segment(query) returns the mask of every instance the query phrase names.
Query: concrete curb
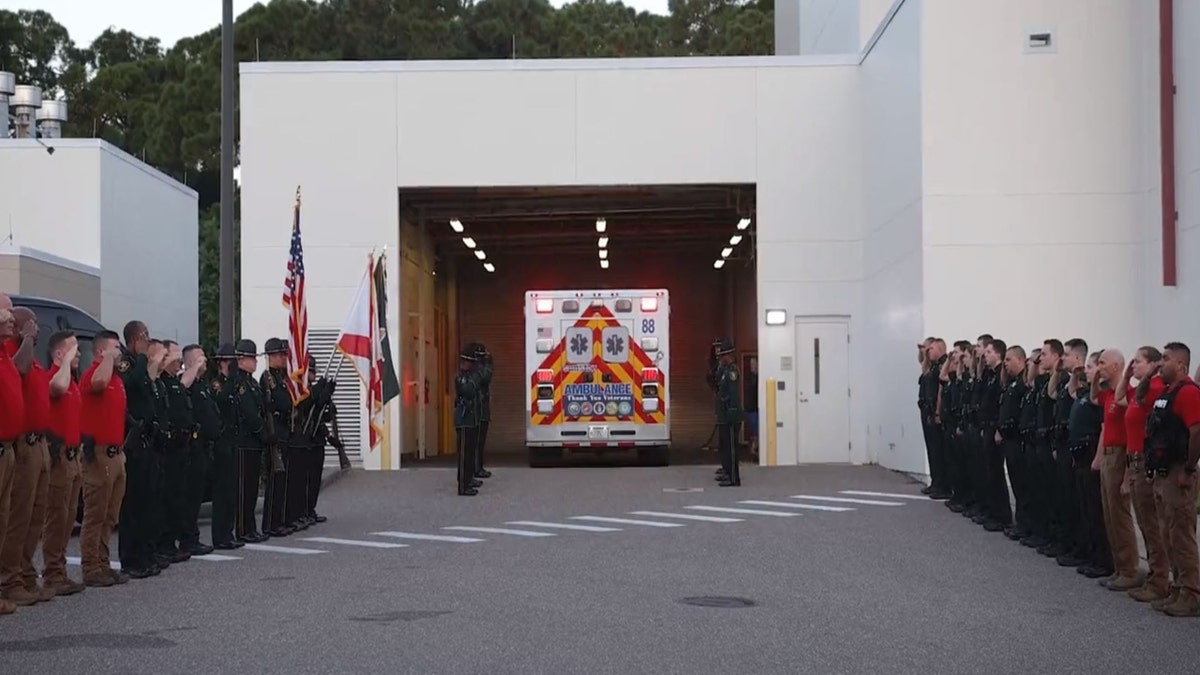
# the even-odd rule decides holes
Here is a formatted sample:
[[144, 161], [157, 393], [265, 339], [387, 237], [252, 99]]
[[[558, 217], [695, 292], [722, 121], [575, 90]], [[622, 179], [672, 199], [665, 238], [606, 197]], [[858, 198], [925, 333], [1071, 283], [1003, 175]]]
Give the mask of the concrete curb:
[[[339, 468], [327, 468], [323, 470], [321, 485], [322, 489], [324, 489], [338, 480], [345, 474], [353, 470], [353, 469], [344, 470]], [[211, 520], [211, 502], [204, 502], [201, 506], [199, 514], [199, 519], [204, 520]], [[255, 514], [261, 514], [263, 506], [263, 499], [259, 498], [256, 503]]]

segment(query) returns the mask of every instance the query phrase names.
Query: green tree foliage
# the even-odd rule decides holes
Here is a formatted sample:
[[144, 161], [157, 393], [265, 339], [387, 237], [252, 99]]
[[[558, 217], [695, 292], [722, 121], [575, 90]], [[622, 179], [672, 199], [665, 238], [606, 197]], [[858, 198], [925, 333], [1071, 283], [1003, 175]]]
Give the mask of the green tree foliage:
[[[544, 0], [273, 0], [253, 6], [235, 20], [235, 53], [238, 61], [578, 58], [772, 54], [773, 47], [773, 0], [670, 0], [668, 17], [640, 12], [617, 1], [578, 0], [557, 9]], [[0, 11], [0, 70], [15, 72], [21, 82], [37, 83], [49, 96], [64, 96], [72, 106], [66, 136], [103, 138], [197, 190], [200, 196], [200, 323], [203, 342], [213, 345], [217, 332], [220, 136], [220, 31], [218, 26], [165, 48], [157, 38], [138, 36], [126, 30], [108, 29], [87, 46], [75, 45], [65, 28], [46, 11]]]

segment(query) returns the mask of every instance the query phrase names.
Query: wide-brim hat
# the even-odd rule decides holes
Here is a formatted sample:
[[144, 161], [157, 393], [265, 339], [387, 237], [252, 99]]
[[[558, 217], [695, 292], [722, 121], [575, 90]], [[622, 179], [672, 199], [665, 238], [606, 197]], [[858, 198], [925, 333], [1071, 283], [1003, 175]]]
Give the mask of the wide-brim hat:
[[264, 353], [269, 355], [273, 354], [288, 353], [288, 344], [287, 340], [280, 338], [274, 337], [267, 340], [264, 347]]
[[213, 357], [217, 360], [231, 360], [237, 357], [234, 344], [229, 342], [220, 344]]
[[246, 339], [238, 340], [235, 347], [235, 357], [256, 357], [259, 355], [256, 343], [252, 340]]

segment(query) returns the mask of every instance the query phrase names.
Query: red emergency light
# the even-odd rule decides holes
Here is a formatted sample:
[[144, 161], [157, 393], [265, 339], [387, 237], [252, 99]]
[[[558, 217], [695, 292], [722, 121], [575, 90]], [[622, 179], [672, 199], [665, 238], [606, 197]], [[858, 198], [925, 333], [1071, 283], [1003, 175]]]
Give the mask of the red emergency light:
[[554, 303], [553, 299], [547, 298], [540, 298], [536, 300], [536, 313], [550, 313], [553, 311]]
[[657, 310], [658, 300], [656, 297], [643, 297], [641, 300], [641, 310], [645, 312], [653, 312]]
[[658, 382], [659, 378], [659, 368], [644, 368], [642, 371], [642, 381], [645, 383]]
[[549, 369], [538, 369], [535, 375], [537, 383], [544, 384], [552, 383], [554, 379], [554, 372]]

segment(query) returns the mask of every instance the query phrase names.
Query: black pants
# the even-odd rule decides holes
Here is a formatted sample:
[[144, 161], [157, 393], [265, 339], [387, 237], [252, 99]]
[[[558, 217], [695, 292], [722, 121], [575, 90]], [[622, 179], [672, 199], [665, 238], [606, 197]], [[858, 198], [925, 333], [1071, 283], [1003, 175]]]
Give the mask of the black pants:
[[1025, 457], [1025, 444], [1018, 438], [1011, 439], [1005, 438], [1002, 443], [1002, 447], [1006, 472], [1011, 489], [1014, 503], [1013, 518], [1013, 524], [1023, 535], [1031, 532], [1028, 496], [1028, 480], [1027, 461]]
[[1055, 492], [1054, 497], [1056, 518], [1054, 537], [1056, 542], [1076, 553], [1080, 553], [1082, 540], [1080, 522], [1079, 494], [1071, 454], [1067, 444], [1063, 442], [1054, 444], [1055, 476]]
[[160, 511], [161, 507], [152, 504], [149, 500], [151, 493], [151, 474], [153, 467], [151, 445], [141, 437], [131, 439], [124, 447], [126, 462], [126, 489], [120, 511], [118, 552], [123, 569], [140, 570], [149, 568], [154, 561], [151, 533], [152, 511]]
[[475, 473], [481, 473], [484, 469], [484, 457], [489, 425], [489, 421], [481, 421], [479, 428], [479, 434], [475, 456]]
[[211, 530], [213, 545], [233, 542], [235, 523], [237, 519], [239, 499], [239, 481], [240, 468], [238, 452], [228, 440], [220, 440], [215, 444], [213, 452], [212, 477], [212, 521]]
[[1005, 455], [1004, 444], [995, 442], [995, 429], [984, 428], [982, 432], [984, 453], [986, 461], [986, 475], [989, 509], [989, 515], [992, 520], [1004, 525], [1012, 524], [1012, 511], [1009, 495], [1008, 485], [1005, 476]]
[[944, 424], [940, 428], [943, 434], [942, 444], [947, 481], [952, 501], [959, 504], [964, 504], [970, 501], [969, 486], [966, 480], [966, 474], [964, 456], [964, 439], [958, 435], [957, 425]]
[[932, 491], [946, 494], [950, 489], [949, 481], [946, 472], [944, 437], [941, 424], [936, 424], [931, 418], [925, 418], [923, 422], [923, 430], [930, 473]]
[[306, 498], [307, 502], [305, 514], [310, 517], [315, 517], [316, 513], [315, 508], [318, 500], [324, 468], [325, 454], [325, 444], [319, 441], [308, 451], [307, 460], [309, 468], [307, 475], [307, 485]]
[[1080, 499], [1080, 510], [1082, 537], [1084, 545], [1083, 557], [1097, 567], [1109, 570], [1113, 569], [1113, 562], [1105, 528], [1101, 497], [1101, 484], [1099, 472], [1091, 470], [1090, 465], [1095, 453], [1093, 449], [1091, 453], [1077, 457], [1075, 471], [1077, 488]]
[[264, 503], [262, 517], [262, 532], [269, 533], [281, 527], [286, 524], [285, 513], [287, 498], [288, 474], [288, 457], [285, 449], [280, 449], [280, 455], [283, 466], [283, 471], [275, 471], [267, 450], [266, 469], [267, 473], [265, 482]]
[[289, 525], [295, 523], [307, 514], [307, 496], [308, 476], [312, 467], [310, 445], [292, 445], [287, 450], [285, 456], [285, 462], [287, 466], [287, 480], [284, 510], [284, 523]]
[[238, 479], [237, 503], [235, 523], [235, 532], [237, 537], [243, 537], [248, 535], [257, 534], [255, 519], [255, 510], [257, 501], [263, 456], [263, 448], [239, 448], [237, 461]]
[[475, 451], [477, 447], [479, 432], [479, 427], [456, 428], [456, 449], [458, 457], [457, 476], [458, 491], [461, 495], [468, 490], [473, 479], [475, 460]]
[[728, 480], [735, 485], [740, 485], [740, 475], [735, 436], [737, 423], [720, 423], [717, 430], [718, 438], [718, 449], [721, 465], [725, 472]]
[[1027, 491], [1027, 499], [1029, 507], [1031, 530], [1042, 539], [1049, 540], [1052, 535], [1052, 505], [1050, 499], [1053, 493], [1053, 473], [1054, 467], [1050, 447], [1047, 442], [1039, 439], [1026, 445]]
[[191, 445], [186, 483], [187, 494], [185, 519], [181, 525], [180, 547], [190, 549], [200, 543], [200, 535], [198, 522], [200, 509], [211, 474], [212, 443], [206, 441], [196, 440]]
[[965, 482], [969, 487], [969, 505], [985, 511], [987, 505], [986, 474], [986, 462], [983, 455], [982, 437], [979, 427], [968, 425], [958, 439], [962, 460], [962, 467]]
[[156, 548], [159, 553], [172, 554], [176, 551], [176, 543], [185, 541], [186, 533], [192, 527], [187, 523], [190, 512], [190, 488], [189, 484], [190, 462], [190, 443], [176, 444], [172, 443], [160, 460], [162, 465], [161, 502], [164, 508], [164, 527], [159, 531]]

